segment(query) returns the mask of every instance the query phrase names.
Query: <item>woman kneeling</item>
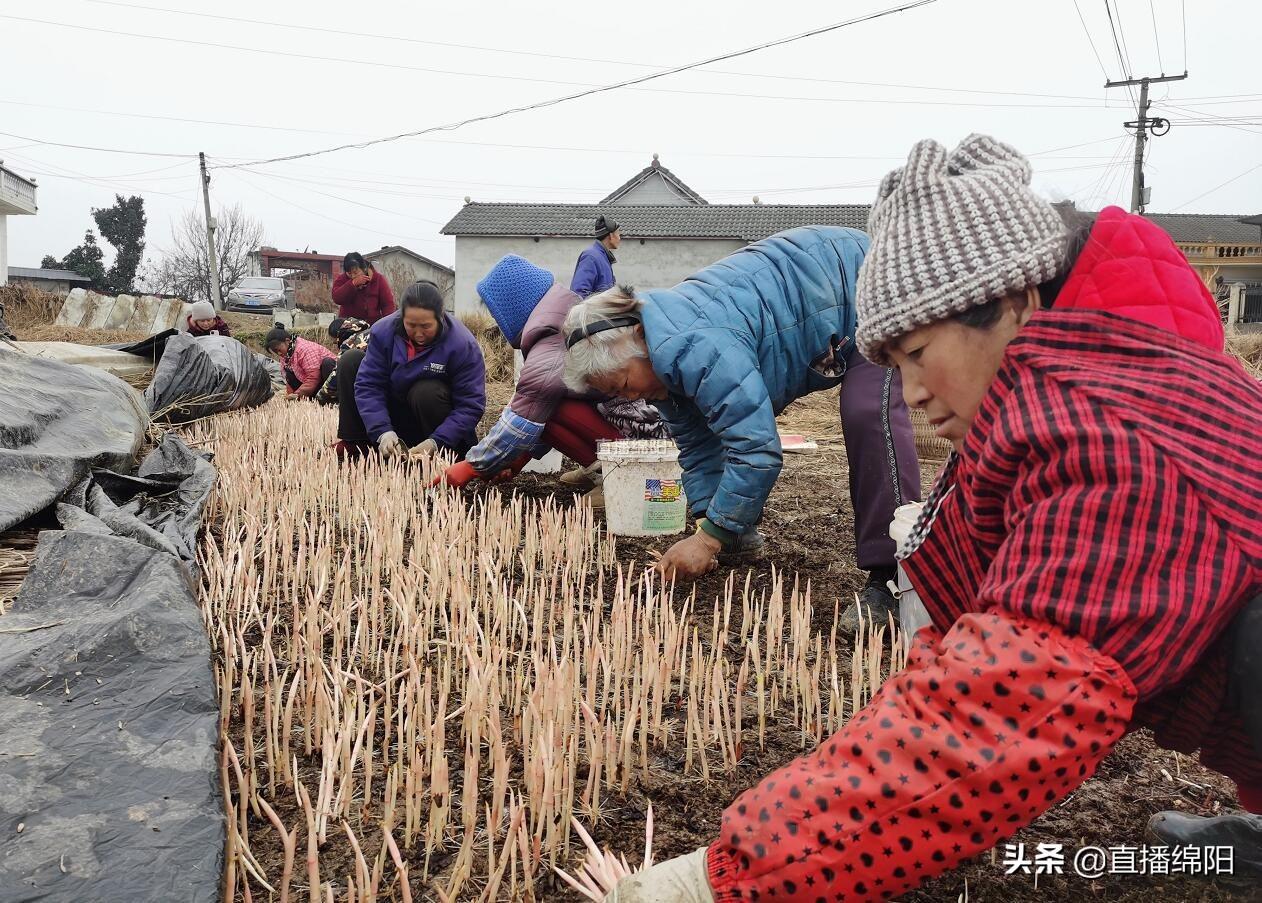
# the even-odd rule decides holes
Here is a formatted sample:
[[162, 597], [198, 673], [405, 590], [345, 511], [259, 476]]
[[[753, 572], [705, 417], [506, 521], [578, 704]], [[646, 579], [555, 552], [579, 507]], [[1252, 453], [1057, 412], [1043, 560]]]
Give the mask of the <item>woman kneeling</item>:
[[410, 449], [421, 455], [445, 452], [460, 458], [474, 444], [476, 427], [485, 409], [485, 366], [482, 352], [470, 330], [445, 311], [441, 292], [431, 281], [417, 281], [403, 295], [401, 309], [372, 325], [366, 350], [345, 350], [337, 364], [339, 410], [339, 452], [358, 452], [375, 445], [384, 457], [403, 456]]

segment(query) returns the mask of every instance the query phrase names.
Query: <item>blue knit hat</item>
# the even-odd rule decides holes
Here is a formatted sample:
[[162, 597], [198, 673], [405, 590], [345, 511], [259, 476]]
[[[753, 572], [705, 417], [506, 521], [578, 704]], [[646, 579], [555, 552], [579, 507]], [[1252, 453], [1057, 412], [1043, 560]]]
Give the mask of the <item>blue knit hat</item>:
[[477, 291], [509, 343], [517, 343], [530, 315], [554, 282], [553, 274], [516, 255], [510, 254], [503, 257], [477, 285]]

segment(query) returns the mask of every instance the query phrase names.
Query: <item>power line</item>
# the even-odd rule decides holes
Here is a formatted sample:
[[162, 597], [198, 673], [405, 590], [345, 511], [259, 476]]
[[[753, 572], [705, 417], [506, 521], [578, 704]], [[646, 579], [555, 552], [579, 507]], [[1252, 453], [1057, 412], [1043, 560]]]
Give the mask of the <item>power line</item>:
[[1077, 0], [1073, 0], [1078, 16], [1092, 51], [1100, 67], [1102, 73], [1107, 81], [1109, 78], [1106, 68], [1095, 45], [1080, 8]]
[[521, 112], [553, 106], [581, 98], [622, 88], [693, 69], [723, 60], [751, 54], [762, 50], [845, 28], [851, 25], [874, 20], [931, 4], [937, 0], [916, 0], [916, 2], [891, 8], [796, 35], [768, 42], [748, 48], [601, 87], [589, 89], [578, 93], [479, 116], [440, 126], [435, 126], [357, 144], [350, 144], [314, 151], [232, 165], [237, 168], [304, 158], [355, 148], [361, 148], [436, 132], [454, 130], [469, 124], [501, 118]]
[[1150, 12], [1151, 13], [1154, 36], [1160, 69], [1164, 76], [1164, 65], [1162, 58], [1159, 35], [1157, 25], [1153, 0], [1149, 0]]
[[1118, 60], [1124, 76], [1128, 79], [1130, 78], [1130, 71], [1123, 54], [1121, 44], [1118, 38], [1118, 34], [1109, 0], [1104, 0], [1104, 3], [1110, 26]]
[[1181, 5], [1182, 14], [1183, 36], [1184, 69], [1187, 71], [1188, 66], [1187, 41], [1186, 0], [1182, 0]]
[[[389, 62], [307, 54], [167, 36], [145, 34], [91, 26], [12, 16], [0, 14], [0, 19], [4, 19], [105, 34], [231, 50], [274, 57], [279, 56], [323, 62], [331, 62], [452, 76], [541, 83], [610, 90], [590, 83], [483, 72], [477, 72], [421, 67]], [[956, 106], [982, 108], [1008, 107], [1045, 108], [1089, 108], [1080, 104], [1008, 104], [900, 99], [841, 97], [819, 97], [687, 89], [658, 88], [638, 89], [650, 93], [668, 93], [688, 96], [723, 97], [785, 101], [844, 103], [854, 104]], [[843, 84], [928, 90], [944, 90], [961, 93], [1093, 101], [1089, 109], [1097, 106], [1096, 98], [1079, 96], [963, 89], [948, 89], [932, 86], [918, 86], [793, 77], [782, 78], [832, 84]], [[903, 9], [909, 9], [937, 1], [922, 0]], [[778, 76], [763, 76], [751, 73], [725, 73], [757, 78]], [[671, 74], [695, 67], [686, 65], [664, 74]], [[631, 85], [647, 79], [632, 79], [625, 84]]]
[[1133, 70], [1133, 66], [1129, 53], [1129, 48], [1124, 29], [1121, 16], [1119, 0], [1113, 0], [1113, 5], [1117, 20], [1117, 30], [1120, 36], [1122, 45], [1126, 60], [1126, 66], [1127, 78], [1131, 78], [1130, 74]]
[[1262, 168], [1262, 163], [1258, 163], [1241, 173], [1212, 188], [1174, 208], [1170, 212], [1176, 212], [1208, 195], [1213, 193], [1255, 171]]
[[146, 156], [167, 158], [196, 159], [197, 154], [184, 154], [128, 150], [124, 149], [79, 145], [41, 140], [6, 132], [0, 132], [1, 135], [41, 145], [99, 152], [139, 156]]
[[[237, 171], [235, 174], [257, 191], [293, 207], [305, 213], [357, 230], [386, 236], [398, 239], [402, 238], [407, 240], [441, 244], [448, 244], [441, 239], [428, 238], [417, 236], [403, 236], [393, 232], [386, 232], [362, 226], [332, 217], [302, 206], [287, 198], [274, 194], [258, 185], [242, 171]], [[256, 173], [251, 175], [260, 175]]]
[[79, 24], [0, 14], [1, 19], [111, 35], [153, 40], [219, 49], [224, 49], [273, 57], [283, 57], [322, 62], [332, 62], [435, 74], [520, 82], [521, 81], [570, 86], [585, 85], [589, 83], [486, 72], [461, 71], [409, 65], [378, 60], [362, 60], [350, 58], [326, 56], [274, 49], [266, 49], [188, 38], [146, 34]]
[[[436, 41], [397, 35], [350, 31], [344, 29], [248, 18], [196, 11], [168, 9], [110, 0], [82, 0], [86, 2], [108, 6], [285, 29], [401, 42], [433, 46], [565, 61], [655, 69], [668, 68], [663, 64], [629, 60], [583, 57], [452, 42]], [[874, 87], [1005, 96], [1018, 96], [1068, 100], [1097, 100], [1087, 96], [944, 87], [939, 85], [928, 85], [876, 82], [711, 69], [708, 74], [787, 81], [853, 86]], [[163, 36], [146, 36], [165, 41]], [[480, 74], [451, 72], [450, 74]], [[572, 85], [583, 83], [563, 82]], [[370, 61], [354, 60], [365, 63]]]

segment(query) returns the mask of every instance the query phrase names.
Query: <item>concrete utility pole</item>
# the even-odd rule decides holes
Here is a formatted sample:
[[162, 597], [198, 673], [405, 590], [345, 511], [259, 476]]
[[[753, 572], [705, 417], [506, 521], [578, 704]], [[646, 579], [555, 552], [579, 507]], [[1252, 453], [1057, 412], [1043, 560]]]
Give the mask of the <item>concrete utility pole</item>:
[[216, 311], [222, 310], [221, 288], [219, 279], [217, 255], [215, 243], [215, 234], [216, 224], [211, 212], [209, 189], [210, 178], [207, 169], [204, 153], [199, 153], [200, 169], [207, 235], [207, 246], [211, 300]]
[[1164, 118], [1148, 116], [1149, 106], [1149, 84], [1185, 80], [1188, 76], [1186, 71], [1182, 75], [1174, 76], [1149, 77], [1106, 82], [1105, 88], [1139, 85], [1141, 89], [1136, 121], [1124, 123], [1125, 128], [1136, 128], [1136, 142], [1133, 169], [1131, 212], [1142, 214], [1149, 200], [1149, 191], [1144, 184], [1143, 167], [1144, 151], [1149, 129], [1156, 138], [1169, 132], [1170, 122]]

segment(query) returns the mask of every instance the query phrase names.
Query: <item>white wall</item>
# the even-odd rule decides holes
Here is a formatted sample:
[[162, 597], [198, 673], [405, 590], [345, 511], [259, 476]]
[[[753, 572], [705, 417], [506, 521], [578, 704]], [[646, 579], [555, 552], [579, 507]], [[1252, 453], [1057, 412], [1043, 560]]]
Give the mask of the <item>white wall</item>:
[[8, 280], [7, 275], [8, 263], [7, 240], [7, 215], [0, 213], [0, 286], [6, 285]]
[[[476, 292], [476, 285], [503, 255], [515, 253], [552, 272], [559, 282], [569, 286], [579, 253], [592, 243], [590, 239], [549, 238], [507, 238], [456, 236], [455, 263], [456, 276], [455, 309], [459, 315], [485, 310]], [[746, 244], [738, 240], [680, 239], [634, 239], [624, 239], [615, 256], [614, 273], [619, 283], [645, 289], [671, 286]]]

